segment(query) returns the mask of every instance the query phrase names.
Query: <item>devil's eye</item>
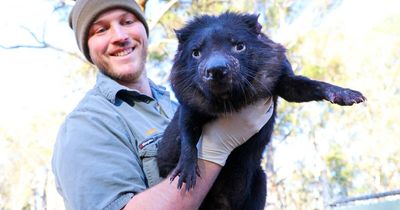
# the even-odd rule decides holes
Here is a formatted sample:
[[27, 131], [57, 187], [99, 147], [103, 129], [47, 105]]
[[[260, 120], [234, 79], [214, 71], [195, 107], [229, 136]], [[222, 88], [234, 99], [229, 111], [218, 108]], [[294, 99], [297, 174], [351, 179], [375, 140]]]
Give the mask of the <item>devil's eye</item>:
[[234, 45], [234, 51], [237, 52], [241, 52], [245, 50], [246, 48], [246, 47], [244, 43], [238, 43]]
[[192, 51], [192, 57], [197, 59], [200, 58], [201, 54], [200, 50], [196, 49]]

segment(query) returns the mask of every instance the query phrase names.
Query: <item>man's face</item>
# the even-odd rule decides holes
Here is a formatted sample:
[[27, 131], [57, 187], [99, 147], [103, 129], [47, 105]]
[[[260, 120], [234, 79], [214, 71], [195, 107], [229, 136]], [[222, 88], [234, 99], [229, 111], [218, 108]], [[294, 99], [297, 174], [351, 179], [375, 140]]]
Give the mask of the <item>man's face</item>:
[[91, 58], [94, 64], [103, 72], [119, 82], [127, 84], [136, 82], [145, 76], [145, 70], [144, 72], [148, 44], [146, 31], [144, 25], [138, 20], [134, 14], [122, 9], [114, 9], [101, 14], [90, 27], [89, 32], [88, 46]]

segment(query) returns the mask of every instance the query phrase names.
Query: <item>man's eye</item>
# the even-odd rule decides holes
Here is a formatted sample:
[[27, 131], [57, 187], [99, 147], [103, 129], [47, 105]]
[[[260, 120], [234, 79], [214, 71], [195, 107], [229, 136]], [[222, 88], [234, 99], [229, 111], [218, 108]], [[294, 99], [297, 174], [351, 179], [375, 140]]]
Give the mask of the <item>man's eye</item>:
[[234, 45], [234, 49], [232, 49], [236, 52], [241, 52], [245, 50], [246, 48], [245, 44], [243, 43], [238, 43]]
[[100, 34], [106, 31], [106, 29], [102, 27], [97, 29], [96, 29], [94, 33], [96, 34]]
[[134, 23], [134, 20], [126, 20], [122, 23], [125, 25], [129, 25]]
[[192, 51], [192, 57], [196, 58], [197, 59], [201, 57], [201, 53], [200, 50], [196, 49]]

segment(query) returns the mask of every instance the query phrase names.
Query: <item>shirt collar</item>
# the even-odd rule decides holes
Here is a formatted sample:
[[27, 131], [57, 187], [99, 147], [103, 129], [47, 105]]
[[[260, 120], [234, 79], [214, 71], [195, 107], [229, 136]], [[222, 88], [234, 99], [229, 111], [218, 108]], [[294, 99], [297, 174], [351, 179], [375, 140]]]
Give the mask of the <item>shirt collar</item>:
[[[115, 103], [117, 96], [117, 94], [121, 91], [128, 92], [132, 97], [143, 98], [144, 95], [139, 92], [138, 90], [132, 89], [129, 88], [122, 85], [121, 85], [114, 80], [110, 78], [110, 77], [99, 71], [98, 70], [96, 86], [100, 91], [111, 103]], [[169, 94], [164, 87], [156, 85], [155, 83], [150, 80], [149, 81], [151, 90], [154, 97], [157, 100], [166, 96], [169, 98]], [[149, 97], [148, 97], [146, 98], [153, 99]]]

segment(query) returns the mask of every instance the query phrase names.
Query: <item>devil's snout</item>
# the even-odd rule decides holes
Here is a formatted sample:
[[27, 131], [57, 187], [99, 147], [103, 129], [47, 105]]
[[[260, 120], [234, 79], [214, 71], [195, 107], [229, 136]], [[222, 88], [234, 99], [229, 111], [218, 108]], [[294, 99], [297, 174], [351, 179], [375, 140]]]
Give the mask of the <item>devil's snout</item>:
[[208, 81], [223, 80], [228, 75], [229, 71], [229, 60], [225, 57], [219, 54], [215, 54], [211, 56], [206, 60], [202, 70], [203, 74], [202, 77], [204, 81]]

